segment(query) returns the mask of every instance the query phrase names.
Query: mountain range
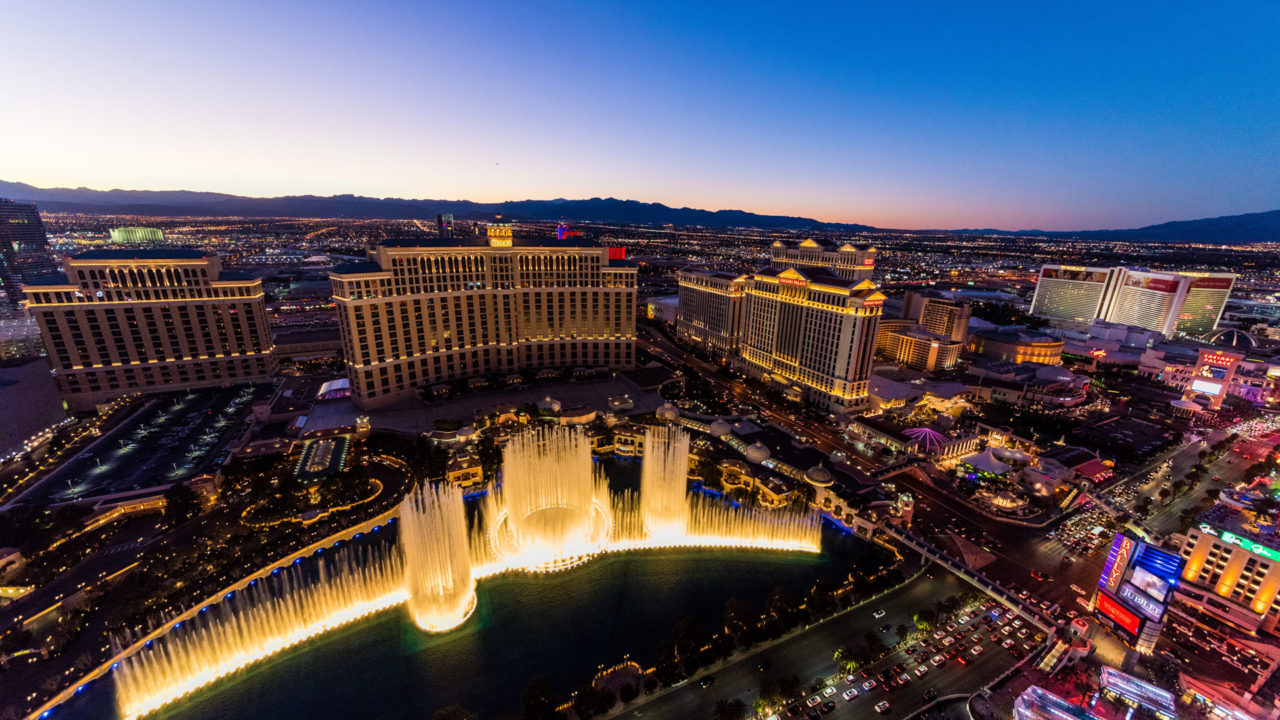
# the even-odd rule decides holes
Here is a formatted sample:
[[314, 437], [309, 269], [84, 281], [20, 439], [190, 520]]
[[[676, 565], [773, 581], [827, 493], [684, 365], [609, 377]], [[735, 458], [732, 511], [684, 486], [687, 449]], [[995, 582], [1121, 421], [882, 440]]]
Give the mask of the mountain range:
[[[714, 211], [611, 198], [530, 200], [483, 203], [461, 200], [375, 198], [352, 195], [320, 196], [311, 195], [258, 198], [210, 192], [174, 191], [95, 190], [86, 188], [38, 188], [24, 183], [0, 181], [0, 197], [36, 202], [45, 211], [147, 216], [335, 218], [358, 219], [417, 220], [434, 219], [437, 214], [450, 213], [459, 218], [487, 218], [499, 213], [514, 220], [567, 221], [629, 224], [807, 230], [871, 231], [878, 228], [859, 224], [822, 222], [812, 218], [759, 214], [738, 210]], [[1234, 244], [1253, 242], [1280, 242], [1280, 210], [1196, 220], [1170, 222], [1134, 229], [1063, 231], [966, 229], [942, 231], [970, 234], [1030, 235], [1108, 240]]]

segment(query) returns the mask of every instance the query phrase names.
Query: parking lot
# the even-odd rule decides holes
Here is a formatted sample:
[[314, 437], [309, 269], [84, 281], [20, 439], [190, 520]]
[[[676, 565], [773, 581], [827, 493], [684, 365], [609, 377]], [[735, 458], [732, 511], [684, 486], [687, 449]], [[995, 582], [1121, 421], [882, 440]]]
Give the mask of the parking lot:
[[899, 645], [880, 660], [845, 677], [834, 676], [833, 651], [842, 645], [859, 644], [867, 632], [877, 633], [886, 644], [895, 644], [897, 625], [911, 625], [914, 613], [934, 607], [937, 600], [968, 588], [961, 579], [938, 569], [936, 579], [920, 577], [876, 601], [713, 670], [628, 709], [619, 716], [627, 718], [713, 718], [717, 700], [740, 698], [750, 707], [759, 695], [762, 680], [793, 675], [802, 679], [803, 691], [772, 713], [774, 719], [819, 717], [860, 718], [875, 715], [880, 705], [882, 718], [903, 718], [930, 703], [932, 698], [971, 693], [1012, 667], [1018, 659], [1037, 647], [1037, 630], [1018, 620], [995, 601], [968, 615], [964, 623], [959, 616], [910, 643]]

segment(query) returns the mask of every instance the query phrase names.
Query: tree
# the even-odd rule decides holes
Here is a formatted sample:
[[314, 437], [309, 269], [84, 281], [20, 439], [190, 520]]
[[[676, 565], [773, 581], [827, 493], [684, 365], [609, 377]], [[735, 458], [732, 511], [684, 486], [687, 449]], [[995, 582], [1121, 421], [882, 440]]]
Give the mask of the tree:
[[856, 650], [851, 645], [843, 645], [836, 649], [833, 655], [837, 668], [841, 674], [848, 674], [859, 667]]
[[1158, 493], [1159, 499], [1163, 502], [1167, 502], [1170, 497], [1172, 493], [1171, 489], [1168, 487], [1161, 487]]
[[913, 617], [913, 622], [921, 632], [930, 632], [934, 627], [936, 622], [937, 616], [935, 611], [929, 609], [925, 609], [916, 613]]
[[187, 486], [179, 482], [172, 485], [164, 493], [165, 504], [164, 517], [171, 526], [175, 526], [198, 515], [200, 511], [200, 502], [196, 493]]
[[724, 613], [724, 625], [726, 633], [741, 641], [747, 637], [752, 625], [753, 620], [751, 611], [748, 605], [737, 597], [731, 597], [726, 602]]
[[906, 642], [908, 638], [909, 630], [908, 626], [905, 624], [900, 624], [896, 627], [896, 631], [898, 638], [899, 642]]
[[479, 720], [479, 717], [458, 704], [454, 703], [449, 705], [434, 712], [432, 716], [432, 720]]
[[700, 458], [695, 466], [695, 472], [702, 480], [702, 486], [712, 489], [722, 489], [722, 484], [723, 474], [719, 466], [713, 459], [707, 458]]
[[545, 681], [535, 677], [528, 684], [523, 694], [521, 703], [522, 711], [521, 716], [523, 720], [562, 720], [564, 716], [556, 710], [556, 704], [551, 698], [550, 690]]
[[1250, 510], [1260, 517], [1264, 517], [1274, 520], [1280, 511], [1280, 501], [1268, 494], [1264, 494], [1259, 496], [1250, 503]]

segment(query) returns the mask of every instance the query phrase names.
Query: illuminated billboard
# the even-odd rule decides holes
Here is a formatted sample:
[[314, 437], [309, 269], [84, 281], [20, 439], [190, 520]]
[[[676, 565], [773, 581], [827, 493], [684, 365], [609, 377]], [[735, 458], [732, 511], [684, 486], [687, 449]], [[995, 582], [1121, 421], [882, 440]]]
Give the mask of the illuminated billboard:
[[1169, 602], [1177, 585], [1185, 561], [1181, 556], [1117, 532], [1114, 538], [1098, 582], [1099, 589], [1097, 602], [1100, 612], [1105, 603], [1109, 610], [1101, 613], [1111, 620], [1110, 624], [1134, 636], [1128, 639], [1132, 642], [1145, 628], [1147, 622], [1153, 623], [1148, 634], [1153, 639], [1157, 636]]
[[1192, 391], [1216, 396], [1220, 394], [1222, 390], [1222, 384], [1217, 382], [1211, 382], [1204, 380], [1197, 379], [1192, 382], [1191, 387]]
[[1141, 620], [1137, 615], [1127, 609], [1105, 592], [1099, 592], [1097, 599], [1097, 610], [1116, 627], [1125, 631], [1135, 639], [1139, 635]]

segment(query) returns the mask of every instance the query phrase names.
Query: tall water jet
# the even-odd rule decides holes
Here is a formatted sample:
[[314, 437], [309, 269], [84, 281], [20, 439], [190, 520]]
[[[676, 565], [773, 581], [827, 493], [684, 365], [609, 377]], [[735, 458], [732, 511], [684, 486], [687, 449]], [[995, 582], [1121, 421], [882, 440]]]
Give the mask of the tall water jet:
[[485, 517], [490, 524], [490, 538], [495, 552], [505, 566], [536, 570], [561, 569], [579, 563], [604, 549], [608, 542], [611, 522], [607, 482], [592, 462], [590, 438], [584, 431], [566, 428], [531, 430], [512, 437], [503, 450], [503, 481], [500, 491], [491, 494]]
[[422, 488], [407, 495], [400, 505], [400, 546], [404, 560], [404, 576], [408, 594], [407, 609], [418, 627], [428, 632], [438, 632], [460, 625], [475, 609], [476, 597], [465, 509], [461, 490], [453, 484], [441, 484]]
[[645, 452], [640, 485], [640, 503], [644, 529], [649, 539], [661, 543], [672, 543], [684, 536], [687, 530], [689, 501], [687, 492], [689, 437], [683, 430], [669, 426], [647, 428], [645, 436]]
[[207, 607], [181, 627], [149, 643], [146, 648], [120, 661], [115, 671], [117, 711], [123, 720], [140, 717], [267, 656], [365, 616], [405, 601], [400, 553], [387, 549], [353, 552], [320, 560], [314, 574], [296, 564], [249, 586], [215, 606]]

